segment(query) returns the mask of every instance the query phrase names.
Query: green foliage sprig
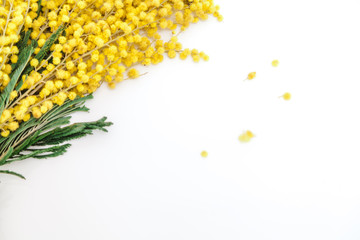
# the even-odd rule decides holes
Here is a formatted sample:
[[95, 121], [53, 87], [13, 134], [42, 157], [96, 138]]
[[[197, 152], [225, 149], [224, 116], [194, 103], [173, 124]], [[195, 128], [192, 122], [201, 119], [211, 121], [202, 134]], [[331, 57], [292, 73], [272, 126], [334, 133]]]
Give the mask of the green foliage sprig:
[[[30, 158], [42, 159], [51, 157], [55, 157], [64, 154], [71, 145], [65, 142], [75, 139], [81, 138], [87, 135], [91, 135], [95, 129], [107, 132], [106, 126], [107, 127], [113, 124], [106, 121], [106, 116], [97, 121], [76, 123], [69, 125], [71, 117], [70, 115], [76, 112], [89, 112], [88, 108], [84, 106], [85, 101], [92, 98], [92, 94], [85, 97], [76, 99], [71, 101], [69, 100], [60, 106], [56, 106], [48, 112], [38, 119], [32, 117], [30, 120], [21, 124], [20, 127], [7, 138], [0, 138], [0, 167], [16, 161], [21, 161]], [[21, 174], [8, 170], [0, 170], [0, 173], [13, 175], [25, 179]]]

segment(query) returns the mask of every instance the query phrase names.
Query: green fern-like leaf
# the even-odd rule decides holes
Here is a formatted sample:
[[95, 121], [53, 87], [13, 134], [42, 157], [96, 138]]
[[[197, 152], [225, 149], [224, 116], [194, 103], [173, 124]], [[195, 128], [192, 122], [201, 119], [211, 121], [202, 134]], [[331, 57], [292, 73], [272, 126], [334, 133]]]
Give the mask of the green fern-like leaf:
[[[0, 166], [6, 165], [16, 161], [21, 161], [30, 158], [42, 159], [46, 158], [55, 157], [64, 154], [71, 145], [66, 142], [93, 134], [94, 130], [108, 131], [106, 128], [113, 124], [106, 121], [106, 116], [97, 121], [76, 123], [68, 125], [73, 112], [89, 111], [84, 105], [85, 101], [93, 97], [90, 95], [85, 97], [73, 100], [69, 100], [60, 106], [56, 105], [48, 112], [38, 119], [32, 118], [26, 122], [23, 122], [17, 130], [9, 135], [7, 138], [0, 138]], [[17, 175], [13, 173], [3, 172], [9, 170], [0, 170], [0, 173], [5, 173], [17, 176]]]
[[20, 178], [26, 180], [26, 178], [22, 175], [18, 173], [12, 171], [6, 170], [0, 170], [0, 173], [5, 174], [12, 175]]

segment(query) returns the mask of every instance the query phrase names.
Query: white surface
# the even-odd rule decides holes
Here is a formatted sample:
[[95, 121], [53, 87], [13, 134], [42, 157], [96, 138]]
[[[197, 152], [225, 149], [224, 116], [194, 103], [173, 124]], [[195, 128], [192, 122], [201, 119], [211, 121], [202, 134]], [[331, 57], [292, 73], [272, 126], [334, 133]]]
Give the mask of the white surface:
[[[360, 238], [360, 149], [360, 114], [360, 71], [360, 2], [356, 0], [335, 1], [315, 0], [294, 1], [284, 0], [219, 1], [225, 19], [222, 24], [212, 20], [196, 25], [180, 37], [186, 47], [196, 47], [206, 51], [211, 57], [211, 62], [195, 64], [190, 61], [167, 61], [161, 65], [149, 69], [149, 74], [138, 80], [125, 82], [113, 91], [103, 87], [87, 105], [92, 109], [90, 114], [77, 115], [76, 120], [95, 120], [106, 114], [114, 124], [108, 133], [99, 133], [75, 142], [67, 154], [60, 158], [39, 161], [33, 160], [8, 166], [28, 177], [26, 182], [10, 177], [0, 176], [0, 240], [61, 240], [65, 239], [108, 240], [200, 240], [239, 240], [298, 240], [339, 239], [354, 240]], [[241, 131], [251, 129], [257, 136], [250, 144], [240, 144], [237, 139]], [[277, 97], [288, 91], [293, 94], [293, 99], [287, 103]], [[258, 71], [257, 78], [251, 82], [242, 80], [252, 71]], [[200, 152], [205, 149], [210, 153], [208, 159], [201, 159]], [[281, 60], [278, 68], [270, 67], [273, 59]]]

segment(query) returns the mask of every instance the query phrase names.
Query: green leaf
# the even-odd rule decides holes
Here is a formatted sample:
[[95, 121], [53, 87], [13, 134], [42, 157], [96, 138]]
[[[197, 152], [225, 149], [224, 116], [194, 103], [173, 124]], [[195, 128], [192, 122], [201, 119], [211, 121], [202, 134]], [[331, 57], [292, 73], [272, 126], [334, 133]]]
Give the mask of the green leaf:
[[[29, 149], [26, 151], [30, 151], [32, 152], [28, 154], [24, 154], [12, 159], [9, 162], [19, 161], [24, 160], [30, 158], [45, 159], [43, 158], [53, 157], [61, 155], [65, 153], [67, 148], [68, 148], [72, 145], [70, 144], [65, 144], [63, 145], [55, 146], [47, 148], [39, 149]], [[48, 154], [43, 154], [46, 153]]]
[[56, 41], [62, 32], [64, 31], [65, 27], [62, 25], [47, 39], [44, 45], [41, 49], [36, 55], [35, 58], [39, 60], [39, 63], [45, 57], [50, 50], [51, 47]]
[[37, 18], [39, 16], [42, 9], [42, 4], [41, 6], [42, 0], [39, 0], [38, 3]]
[[13, 71], [10, 75], [10, 81], [3, 91], [0, 96], [0, 113], [2, 113], [5, 107], [8, 103], [10, 97], [10, 93], [14, 90], [14, 88], [26, 66], [30, 58], [34, 51], [34, 49], [33, 44], [28, 46], [27, 46], [21, 54], [19, 59], [20, 63], [18, 67], [15, 69]]
[[64, 142], [80, 138], [93, 133], [93, 130], [99, 130], [107, 132], [106, 127], [112, 125], [112, 123], [106, 122], [106, 117], [105, 117], [97, 121], [91, 122], [77, 123], [61, 128], [57, 128], [51, 131], [49, 135], [49, 132], [48, 132], [39, 136], [39, 141], [33, 144], [37, 146], [52, 145], [60, 144]]
[[16, 176], [22, 179], [26, 180], [26, 178], [22, 175], [18, 173], [12, 171], [6, 170], [0, 170], [0, 173], [11, 175]]
[[23, 49], [28, 45], [28, 41], [30, 37], [32, 31], [30, 28], [29, 30], [25, 32], [23, 30], [21, 34], [21, 39], [17, 44], [17, 46], [19, 50], [20, 54], [21, 54]]
[[29, 75], [25, 75], [25, 79], [24, 81], [21, 77], [20, 80], [19, 79], [18, 83], [15, 88], [16, 91], [19, 91], [21, 88], [24, 82], [27, 80], [28, 76]]
[[25, 46], [23, 50], [19, 52], [18, 60], [16, 64], [13, 69], [13, 70], [10, 75], [10, 77], [14, 75], [14, 70], [18, 69], [18, 68], [24, 64], [26, 65], [29, 60], [30, 56], [32, 55], [34, 51], [37, 46], [37, 41], [33, 40], [32, 40], [30, 45]]
[[[36, 54], [34, 58], [38, 60], [40, 62], [47, 56], [48, 56], [51, 46], [55, 43], [62, 32], [63, 32], [65, 28], [62, 24], [46, 41], [44, 45], [37, 54]], [[28, 74], [35, 68], [29, 65], [26, 68], [24, 71], [24, 75], [27, 74]]]
[[32, 136], [25, 139], [27, 140], [23, 141], [23, 142], [20, 146], [16, 147], [13, 153], [13, 155], [17, 155], [19, 153], [23, 150], [27, 148], [32, 145], [32, 143], [37, 137], [40, 133], [40, 131], [38, 131]]
[[13, 152], [13, 148], [11, 146], [4, 155], [0, 157], [0, 165], [3, 165], [7, 160], [8, 159], [10, 158]]

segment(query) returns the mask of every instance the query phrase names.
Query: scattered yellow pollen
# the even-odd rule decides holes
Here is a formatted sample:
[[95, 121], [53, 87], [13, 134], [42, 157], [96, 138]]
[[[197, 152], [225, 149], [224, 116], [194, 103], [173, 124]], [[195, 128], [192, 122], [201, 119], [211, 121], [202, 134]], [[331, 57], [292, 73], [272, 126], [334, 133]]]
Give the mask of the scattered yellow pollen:
[[254, 134], [250, 131], [248, 129], [245, 133], [248, 137], [253, 138], [254, 136]]
[[289, 101], [291, 98], [292, 97], [290, 93], [286, 92], [288, 93], [286, 93], [281, 96], [284, 100]]
[[247, 78], [248, 80], [252, 80], [252, 79], [256, 78], [256, 72], [253, 72], [249, 73]]
[[245, 143], [250, 142], [251, 140], [254, 136], [254, 134], [250, 131], [248, 130], [246, 131], [242, 134], [240, 135], [238, 139], [239, 139], [240, 142]]
[[202, 157], [204, 158], [208, 157], [208, 152], [206, 151], [202, 151], [201, 154]]
[[278, 60], [274, 60], [273, 62], [272, 60], [272, 66], [274, 67], [278, 67], [279, 63], [279, 61]]

